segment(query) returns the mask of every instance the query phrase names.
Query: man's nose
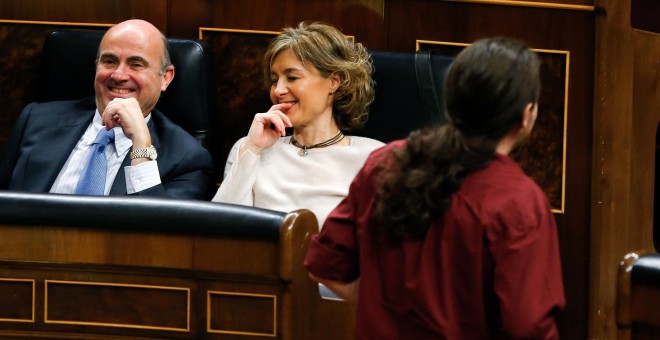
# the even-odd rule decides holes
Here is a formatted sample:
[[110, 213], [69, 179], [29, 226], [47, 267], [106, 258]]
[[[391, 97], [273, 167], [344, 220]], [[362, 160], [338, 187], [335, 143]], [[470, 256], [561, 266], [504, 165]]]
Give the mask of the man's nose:
[[112, 79], [117, 80], [123, 80], [128, 78], [128, 74], [125, 71], [125, 66], [121, 65], [119, 65], [112, 73], [111, 75]]

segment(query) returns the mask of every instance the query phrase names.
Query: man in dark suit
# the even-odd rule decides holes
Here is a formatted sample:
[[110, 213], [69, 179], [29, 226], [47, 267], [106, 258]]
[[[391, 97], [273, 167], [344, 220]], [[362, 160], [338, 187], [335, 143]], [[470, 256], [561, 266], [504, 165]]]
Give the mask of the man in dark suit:
[[154, 108], [161, 94], [173, 80], [175, 71], [170, 61], [164, 37], [156, 27], [143, 20], [128, 20], [110, 28], [104, 36], [99, 47], [95, 80], [95, 100], [90, 97], [79, 101], [32, 103], [24, 109], [0, 159], [0, 189], [34, 192], [45, 192], [69, 194], [84, 194], [79, 188], [98, 135], [111, 130], [114, 135], [104, 151], [107, 160], [105, 186], [99, 194], [110, 195], [138, 195], [168, 197], [184, 199], [205, 199], [208, 192], [212, 163], [211, 154], [190, 135]]

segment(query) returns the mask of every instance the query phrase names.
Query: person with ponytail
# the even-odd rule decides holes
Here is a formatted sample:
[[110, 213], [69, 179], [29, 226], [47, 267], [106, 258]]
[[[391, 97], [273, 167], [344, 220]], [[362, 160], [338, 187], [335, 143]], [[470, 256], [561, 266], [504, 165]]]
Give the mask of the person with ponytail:
[[447, 124], [411, 133], [406, 140], [395, 141], [372, 153], [352, 183], [348, 195], [330, 214], [320, 234], [314, 235], [305, 262], [311, 278], [325, 285], [346, 300], [357, 302], [356, 334], [358, 339], [501, 339], [558, 339], [555, 316], [565, 306], [556, 222], [547, 199], [542, 191], [508, 155], [528, 138], [537, 117], [540, 82], [538, 56], [523, 43], [509, 38], [488, 38], [477, 41], [463, 50], [455, 59], [449, 69], [445, 85]]

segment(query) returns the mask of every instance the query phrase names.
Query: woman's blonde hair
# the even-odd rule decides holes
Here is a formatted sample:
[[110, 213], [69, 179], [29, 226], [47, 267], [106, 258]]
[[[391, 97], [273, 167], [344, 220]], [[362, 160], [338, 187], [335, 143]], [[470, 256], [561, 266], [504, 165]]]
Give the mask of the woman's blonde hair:
[[271, 67], [276, 57], [282, 52], [288, 50], [292, 52], [302, 63], [306, 67], [312, 66], [317, 69], [322, 77], [326, 78], [334, 74], [339, 75], [340, 83], [334, 94], [333, 115], [337, 124], [342, 131], [351, 131], [362, 127], [368, 118], [368, 106], [373, 101], [375, 92], [372, 76], [373, 68], [371, 59], [366, 49], [362, 44], [354, 42], [346, 37], [335, 27], [319, 22], [309, 23], [302, 22], [295, 28], [289, 27], [271, 41], [263, 60], [264, 79], [267, 86], [271, 87]]

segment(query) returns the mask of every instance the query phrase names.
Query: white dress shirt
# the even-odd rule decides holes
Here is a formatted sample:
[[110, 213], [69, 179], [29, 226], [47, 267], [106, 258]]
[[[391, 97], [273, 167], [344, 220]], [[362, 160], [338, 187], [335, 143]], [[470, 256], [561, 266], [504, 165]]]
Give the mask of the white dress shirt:
[[[50, 189], [50, 193], [74, 194], [80, 177], [88, 161], [93, 144], [100, 130], [105, 128], [102, 124], [101, 116], [97, 110], [91, 123], [74, 148]], [[105, 151], [108, 162], [104, 195], [108, 195], [118, 172], [127, 154], [132, 149], [132, 140], [125, 135], [121, 127], [114, 127], [115, 141], [108, 146]], [[135, 166], [128, 166], [124, 168], [125, 173], [127, 193], [132, 194], [152, 187], [161, 183], [160, 176], [156, 161], [142, 162]], [[145, 118], [145, 122], [150, 121], [150, 114]]]
[[384, 145], [382, 142], [369, 138], [354, 136], [346, 136], [351, 139], [349, 145], [333, 145], [323, 148], [308, 149], [308, 157], [300, 157], [300, 149], [290, 143], [290, 137], [281, 137], [274, 145], [257, 155], [248, 149], [239, 157], [239, 149], [245, 138], [239, 139], [230, 152], [227, 166], [228, 172], [212, 201], [245, 205], [287, 212], [303, 208], [310, 209], [315, 215], [321, 228], [327, 216], [348, 193], [350, 184], [372, 151]]

